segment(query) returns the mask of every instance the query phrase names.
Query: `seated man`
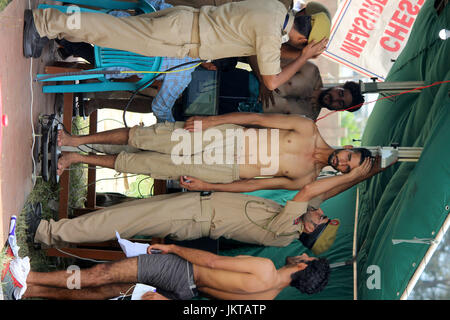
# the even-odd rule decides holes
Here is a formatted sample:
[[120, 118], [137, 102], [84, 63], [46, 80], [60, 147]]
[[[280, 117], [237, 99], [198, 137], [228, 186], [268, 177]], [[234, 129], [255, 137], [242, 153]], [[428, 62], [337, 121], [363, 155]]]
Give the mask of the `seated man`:
[[[65, 271], [43, 272], [34, 272], [18, 275], [21, 270], [29, 270], [29, 266], [12, 270], [7, 268], [5, 274], [10, 276], [1, 278], [6, 298], [10, 300], [35, 297], [51, 299], [60, 299], [97, 300], [117, 297], [130, 290], [135, 283], [147, 284], [157, 288], [158, 293], [146, 293], [142, 298], [147, 300], [160, 299], [170, 299], [187, 300], [196, 297], [199, 292], [217, 299], [238, 300], [248, 299], [253, 300], [272, 300], [286, 287], [293, 286], [303, 293], [312, 294], [322, 291], [328, 283], [330, 268], [327, 259], [309, 257], [305, 254], [286, 258], [286, 264], [278, 270], [270, 259], [250, 256], [238, 256], [234, 257], [220, 256], [206, 251], [170, 245], [159, 244], [150, 246], [147, 254], [111, 263], [97, 265], [80, 271], [80, 289], [68, 289], [68, 282], [72, 274]], [[22, 290], [15, 290], [19, 285], [15, 278], [26, 279], [21, 282]], [[152, 249], [162, 250], [162, 254], [151, 254]], [[25, 291], [21, 294], [15, 294], [19, 291]]]
[[[210, 191], [247, 192], [264, 189], [282, 189], [297, 190], [316, 179], [323, 168], [329, 165], [343, 173], [347, 173], [354, 168], [359, 167], [366, 157], [371, 155], [370, 151], [364, 148], [352, 149], [352, 145], [340, 149], [334, 149], [323, 140], [316, 125], [312, 120], [296, 115], [239, 113], [207, 117], [194, 117], [185, 122], [166, 123], [156, 124], [149, 127], [122, 128], [84, 136], [71, 136], [60, 130], [58, 137], [58, 145], [78, 147], [83, 144], [101, 144], [130, 145], [136, 152], [122, 152], [118, 155], [83, 155], [73, 152], [64, 153], [58, 162], [58, 174], [73, 163], [82, 163], [111, 168], [121, 172], [148, 174], [157, 179], [181, 179], [183, 186], [191, 190]], [[187, 181], [183, 180], [182, 176], [188, 176]]]
[[[324, 88], [319, 70], [315, 64], [308, 62], [287, 82], [283, 84], [277, 89], [272, 92], [269, 96], [259, 97], [260, 83], [255, 75], [251, 72], [241, 69], [235, 69], [221, 73], [219, 108], [219, 114], [242, 111], [287, 114], [296, 114], [304, 116], [315, 121], [323, 108], [330, 110], [343, 110], [353, 107], [347, 111], [352, 112], [359, 110], [364, 101], [359, 84], [348, 80], [344, 85], [331, 88]], [[262, 103], [257, 100], [263, 99]]]
[[[129, 51], [148, 56], [176, 57], [181, 58], [186, 56], [208, 60], [224, 58], [256, 55], [259, 69], [266, 87], [272, 90], [290, 79], [304, 64], [307, 60], [320, 54], [324, 51], [330, 31], [331, 24], [327, 15], [322, 12], [309, 16], [301, 15], [295, 16], [287, 11], [281, 2], [270, 0], [248, 0], [228, 3], [218, 7], [206, 6], [196, 9], [184, 6], [178, 6], [148, 14], [130, 17], [118, 18], [103, 13], [79, 12], [79, 28], [75, 28], [67, 22], [71, 17], [55, 9], [25, 11], [24, 40], [24, 57], [39, 57], [49, 38], [65, 38], [70, 41], [92, 43], [99, 46]], [[296, 48], [308, 44], [297, 57], [284, 68], [280, 68], [281, 44], [286, 41]]]
[[[354, 169], [348, 174], [317, 180], [306, 186], [296, 194], [292, 201], [288, 201], [284, 207], [271, 200], [238, 193], [217, 192], [213, 193], [185, 192], [160, 195], [108, 207], [73, 219], [42, 220], [38, 213], [30, 212], [27, 218], [29, 236], [34, 242], [52, 246], [64, 245], [66, 243], [88, 243], [114, 240], [116, 229], [124, 238], [130, 238], [136, 235], [158, 237], [169, 237], [175, 240], [190, 240], [205, 237], [216, 239], [223, 237], [247, 243], [269, 246], [283, 247], [299, 239], [317, 255], [327, 250], [334, 241], [339, 224], [337, 220], [331, 220], [325, 216], [320, 208], [320, 203], [342, 191], [349, 182], [361, 181], [369, 176], [372, 160], [367, 158], [361, 166]], [[322, 238], [316, 235], [320, 233], [326, 237]]]

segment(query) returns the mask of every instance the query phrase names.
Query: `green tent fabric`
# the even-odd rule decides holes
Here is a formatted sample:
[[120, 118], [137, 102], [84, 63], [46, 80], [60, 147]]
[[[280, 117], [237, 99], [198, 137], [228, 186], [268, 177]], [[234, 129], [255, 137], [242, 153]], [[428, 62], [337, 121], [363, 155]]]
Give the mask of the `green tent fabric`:
[[[366, 126], [362, 140], [362, 146], [388, 146], [395, 142], [403, 146], [425, 147], [418, 163], [398, 163], [359, 185], [360, 192], [357, 237], [358, 259], [358, 299], [399, 299], [429, 247], [427, 244], [393, 243], [392, 239], [434, 238], [448, 215], [450, 176], [450, 151], [448, 142], [450, 135], [450, 114], [449, 83], [428, 88], [419, 93], [412, 93], [377, 102]], [[439, 17], [433, 7], [434, 1], [428, 0], [424, 5], [415, 23], [407, 45], [393, 66], [386, 81], [424, 81], [428, 84], [450, 79], [449, 61], [450, 53], [450, 42], [440, 40], [437, 35], [442, 28], [450, 29], [450, 5], [446, 7]], [[331, 263], [348, 260], [352, 255], [353, 235], [356, 195], [355, 187], [321, 204], [327, 216], [341, 218], [341, 224], [335, 244], [323, 256], [328, 258]], [[284, 289], [275, 299], [353, 299], [353, 271], [351, 266], [333, 269], [328, 286], [323, 292], [311, 296], [303, 295], [293, 288]], [[286, 256], [297, 255], [308, 251], [296, 241], [286, 248], [262, 247], [246, 247], [220, 252], [224, 255], [244, 254], [271, 258], [278, 268], [284, 264]], [[296, 193], [277, 189], [277, 191], [259, 191], [251, 194], [272, 199], [282, 204]], [[369, 266], [379, 266], [381, 288], [368, 289], [367, 283], [370, 278]]]
[[[450, 151], [449, 147], [450, 127], [450, 99], [448, 94], [450, 87], [448, 83], [424, 89], [421, 93], [412, 93], [399, 96], [392, 100], [382, 100], [377, 103], [365, 129], [361, 145], [374, 146], [385, 146], [397, 141], [402, 146], [424, 147], [419, 163], [405, 163], [397, 164], [371, 179], [360, 184], [361, 194], [358, 227], [358, 277], [358, 294], [360, 299], [399, 299], [429, 247], [427, 244], [402, 243], [394, 245], [392, 239], [411, 240], [415, 238], [433, 239], [447, 217], [448, 213], [450, 182]], [[424, 5], [414, 26], [408, 43], [391, 70], [386, 81], [410, 81], [421, 80], [428, 84], [450, 79], [450, 42], [439, 39], [438, 34], [441, 29], [450, 27], [450, 6], [447, 6], [442, 14], [438, 16], [433, 6], [434, 2], [429, 0]], [[377, 265], [381, 272], [381, 289], [369, 289], [366, 283], [368, 266]]]

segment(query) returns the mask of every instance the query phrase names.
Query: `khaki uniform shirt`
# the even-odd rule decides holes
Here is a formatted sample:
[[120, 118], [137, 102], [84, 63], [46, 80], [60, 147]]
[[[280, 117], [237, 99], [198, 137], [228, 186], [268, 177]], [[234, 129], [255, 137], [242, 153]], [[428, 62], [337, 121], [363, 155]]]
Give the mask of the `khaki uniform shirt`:
[[222, 236], [226, 238], [232, 239], [243, 242], [257, 244], [267, 246], [274, 246], [281, 247], [289, 245], [293, 240], [298, 239], [303, 230], [303, 225], [299, 218], [307, 211], [308, 202], [301, 202], [287, 201], [285, 208], [272, 200], [241, 194], [223, 192], [211, 193], [210, 200], [210, 205], [212, 217], [209, 237], [216, 239]]
[[317, 66], [311, 62], [307, 62], [289, 81], [282, 85], [276, 90], [273, 91], [275, 101], [275, 105], [270, 104], [268, 108], [264, 107], [262, 112], [266, 113], [298, 114], [314, 120], [317, 119], [322, 107], [317, 103], [312, 100], [313, 91], [321, 89], [323, 85], [319, 70]]
[[204, 59], [214, 59], [217, 57], [235, 57], [256, 55], [259, 68], [262, 75], [274, 75], [281, 72], [280, 61], [280, 53], [282, 42], [282, 31], [287, 12], [286, 8], [281, 2], [272, 0], [246, 0], [248, 1], [232, 2], [218, 7], [212, 6], [205, 6], [200, 8], [199, 17], [199, 27], [200, 39], [199, 56]]

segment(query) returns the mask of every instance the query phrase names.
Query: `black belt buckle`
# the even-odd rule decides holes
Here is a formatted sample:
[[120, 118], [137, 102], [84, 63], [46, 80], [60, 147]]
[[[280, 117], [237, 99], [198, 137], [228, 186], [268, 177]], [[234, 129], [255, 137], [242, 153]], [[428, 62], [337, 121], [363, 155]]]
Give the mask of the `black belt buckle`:
[[205, 196], [209, 196], [213, 193], [210, 191], [201, 191], [200, 194], [202, 197]]

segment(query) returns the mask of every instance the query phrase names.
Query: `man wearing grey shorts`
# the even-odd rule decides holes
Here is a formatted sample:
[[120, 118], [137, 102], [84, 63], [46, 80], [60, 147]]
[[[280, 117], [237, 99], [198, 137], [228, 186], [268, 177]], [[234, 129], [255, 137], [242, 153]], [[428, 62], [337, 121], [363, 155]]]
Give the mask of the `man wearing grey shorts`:
[[[271, 259], [248, 256], [220, 256], [206, 251], [170, 245], [157, 244], [148, 247], [148, 254], [122, 260], [117, 262], [101, 264], [80, 271], [80, 285], [78, 290], [68, 289], [69, 279], [72, 275], [64, 270], [52, 272], [30, 272], [22, 277], [26, 283], [24, 293], [19, 296], [14, 293], [16, 284], [11, 277], [4, 279], [4, 292], [10, 294], [7, 298], [14, 299], [37, 297], [51, 299], [68, 299], [97, 300], [116, 297], [130, 291], [135, 283], [144, 283], [157, 288], [157, 293], [146, 293], [141, 298], [146, 300], [165, 299], [190, 299], [197, 296], [197, 290], [213, 298], [230, 300], [237, 299], [274, 299], [285, 287], [294, 286], [303, 293], [312, 294], [322, 291], [327, 284], [330, 270], [327, 259], [309, 257], [305, 254], [286, 258], [286, 265], [277, 270]], [[160, 254], [151, 253], [155, 250], [160, 250]], [[18, 268], [23, 270], [28, 268]]]

